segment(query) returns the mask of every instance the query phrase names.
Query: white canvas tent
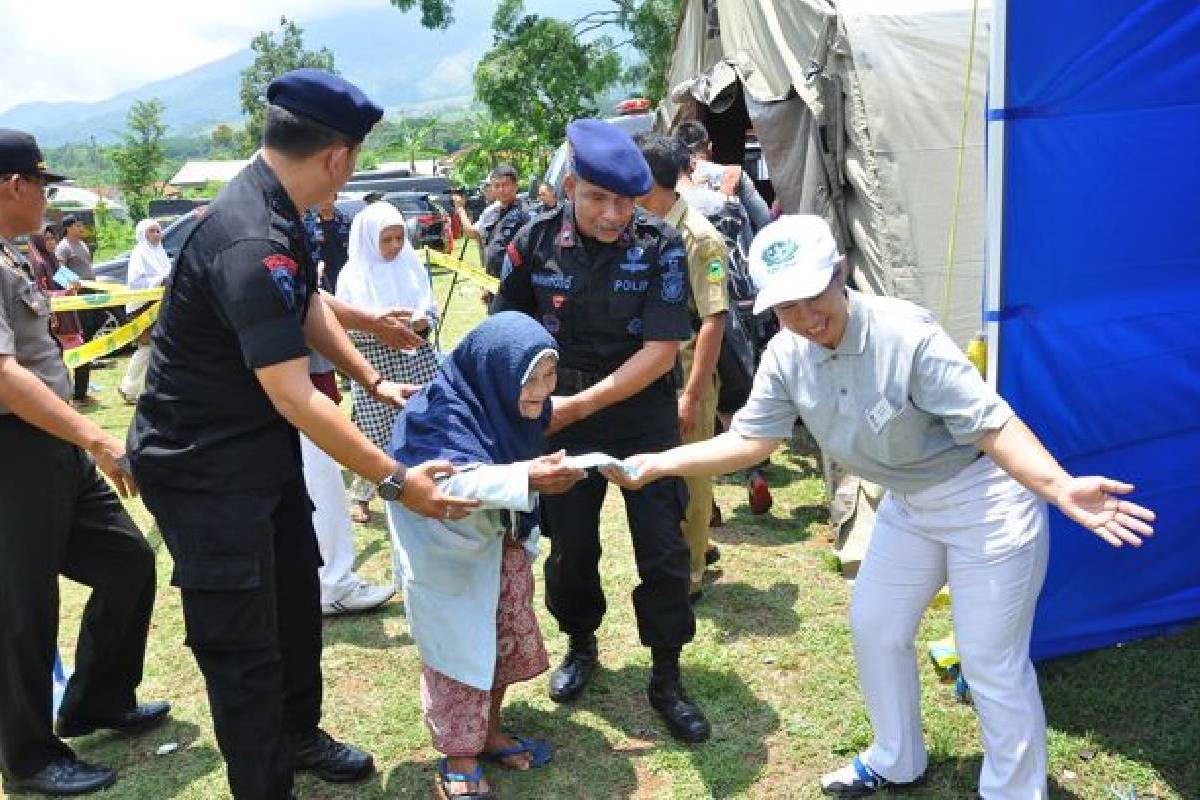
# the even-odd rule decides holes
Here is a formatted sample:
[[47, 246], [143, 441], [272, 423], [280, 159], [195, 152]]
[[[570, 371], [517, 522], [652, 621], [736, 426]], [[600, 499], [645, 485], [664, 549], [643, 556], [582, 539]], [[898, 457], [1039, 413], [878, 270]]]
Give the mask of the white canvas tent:
[[[963, 345], [982, 328], [981, 310], [984, 240], [984, 119], [990, 3], [984, 0], [974, 9], [970, 0], [688, 0], [680, 20], [668, 76], [672, 96], [659, 110], [658, 126], [667, 130], [684, 118], [704, 118], [718, 147], [717, 160], [740, 164], [746, 125], [757, 135], [776, 197], [785, 213], [818, 213], [829, 219], [851, 264], [853, 282], [863, 291], [911, 299], [934, 312], [955, 340]], [[834, 526], [839, 529], [843, 562], [855, 569], [880, 491], [827, 464]], [[952, 226], [956, 234], [952, 260], [948, 255]], [[973, 68], [968, 82], [966, 65], [973, 54]]]

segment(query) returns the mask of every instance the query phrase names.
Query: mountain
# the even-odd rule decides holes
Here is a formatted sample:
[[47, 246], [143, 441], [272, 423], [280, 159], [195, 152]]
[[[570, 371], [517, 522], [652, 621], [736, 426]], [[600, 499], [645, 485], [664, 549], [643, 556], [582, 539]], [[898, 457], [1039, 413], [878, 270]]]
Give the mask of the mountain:
[[[428, 31], [420, 26], [418, 12], [402, 13], [387, 5], [301, 21], [307, 48], [328, 47], [334, 52], [336, 67], [342, 75], [360, 86], [391, 113], [469, 106], [473, 92], [472, 77], [475, 64], [491, 45], [490, 22], [496, 0], [457, 0], [455, 24], [445, 31]], [[253, 61], [252, 53], [247, 49], [171, 78], [157, 81], [98, 102], [26, 103], [0, 113], [0, 126], [32, 131], [45, 148], [94, 136], [101, 144], [115, 141], [123, 130], [128, 109], [135, 100], [157, 98], [164, 103], [169, 135], [202, 133], [222, 122], [238, 123], [243, 119], [238, 96], [241, 70]], [[564, 16], [562, 0], [527, 0], [527, 12]], [[573, 17], [608, 6], [610, 0], [571, 0], [569, 16]]]

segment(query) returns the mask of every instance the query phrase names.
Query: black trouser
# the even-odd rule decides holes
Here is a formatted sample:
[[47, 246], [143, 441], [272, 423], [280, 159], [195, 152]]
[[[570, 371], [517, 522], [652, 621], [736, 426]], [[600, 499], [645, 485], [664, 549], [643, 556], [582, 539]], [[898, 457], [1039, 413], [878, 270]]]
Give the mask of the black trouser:
[[239, 800], [279, 800], [290, 797], [296, 741], [313, 734], [319, 722], [322, 694], [321, 668], [321, 620], [317, 571], [321, 563], [312, 521], [313, 508], [300, 476], [274, 489], [211, 494], [144, 483], [141, 488], [146, 505], [154, 515], [175, 563], [171, 582], [181, 590], [187, 645], [191, 648], [205, 679], [216, 737], [226, 762], [232, 795]]
[[[680, 647], [693, 639], [696, 621], [689, 601], [689, 551], [680, 527], [687, 505], [687, 489], [681, 478], [669, 478], [655, 482], [637, 491], [622, 490], [640, 581], [632, 595], [641, 642], [648, 647]], [[592, 633], [600, 626], [606, 607], [599, 571], [600, 554], [599, 527], [600, 512], [608, 484], [601, 475], [591, 474], [563, 495], [541, 497], [541, 530], [551, 541], [550, 553], [545, 563], [546, 605], [564, 632], [575, 637]], [[678, 429], [670, 424], [665, 429], [622, 440], [581, 439], [572, 436], [570, 428], [548, 442], [547, 453], [565, 449], [572, 455], [598, 450], [622, 459], [637, 453], [660, 451], [679, 444]]]
[[[77, 312], [80, 325], [80, 332], [84, 342], [90, 342], [103, 324], [104, 318], [104, 312], [97, 310], [81, 310]], [[81, 400], [87, 396], [89, 385], [91, 367], [89, 363], [75, 369], [72, 376], [74, 389], [73, 394], [74, 399]]]
[[72, 751], [52, 734], [52, 671], [57, 640], [59, 603], [58, 575], [93, 588], [83, 614], [75, 658], [75, 672], [68, 684], [60, 711], [63, 716], [79, 719], [105, 718], [130, 710], [135, 704], [135, 687], [140, 683], [155, 589], [155, 556], [90, 457], [77, 447], [45, 433], [11, 415], [0, 415], [0, 769], [9, 780], [27, 777]]

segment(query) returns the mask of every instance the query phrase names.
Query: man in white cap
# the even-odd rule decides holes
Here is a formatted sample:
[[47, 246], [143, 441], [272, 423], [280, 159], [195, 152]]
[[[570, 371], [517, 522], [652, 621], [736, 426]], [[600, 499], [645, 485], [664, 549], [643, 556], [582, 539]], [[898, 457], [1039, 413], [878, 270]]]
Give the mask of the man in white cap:
[[1045, 720], [1029, 647], [1034, 610], [1048, 555], [1047, 501], [1112, 545], [1141, 545], [1141, 537], [1151, 535], [1152, 511], [1119, 498], [1134, 487], [1102, 476], [1072, 477], [1061, 467], [924, 309], [899, 299], [866, 296], [845, 287], [845, 263], [825, 221], [815, 216], [786, 216], [762, 229], [750, 248], [751, 273], [758, 290], [755, 313], [772, 307], [782, 327], [764, 354], [749, 403], [734, 418], [731, 430], [712, 440], [631, 459], [638, 467], [634, 481], [608, 468], [605, 475], [628, 489], [665, 477], [728, 473], [759, 461], [789, 437], [798, 416], [825, 452], [853, 471], [888, 488], [852, 597], [851, 624], [861, 687], [875, 736], [871, 747], [822, 779], [822, 791], [837, 796], [859, 796], [922, 782], [928, 762], [921, 729], [914, 637], [925, 607], [948, 578], [951, 588], [956, 640], [981, 723], [985, 753], [979, 789], [982, 798], [1046, 798]]

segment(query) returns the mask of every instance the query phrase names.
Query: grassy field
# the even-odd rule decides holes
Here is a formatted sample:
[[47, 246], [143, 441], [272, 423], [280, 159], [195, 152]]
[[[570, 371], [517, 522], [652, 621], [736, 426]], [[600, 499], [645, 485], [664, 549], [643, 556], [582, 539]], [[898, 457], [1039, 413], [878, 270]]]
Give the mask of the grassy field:
[[[741, 482], [722, 479], [716, 492], [728, 525], [716, 532], [722, 567], [697, 607], [698, 634], [684, 655], [685, 681], [714, 724], [713, 740], [699, 748], [675, 744], [644, 701], [649, 655], [638, 643], [628, 597], [637, 577], [622, 511], [613, 491], [605, 508], [603, 571], [610, 609], [600, 633], [602, 669], [582, 700], [570, 707], [558, 707], [546, 697], [544, 678], [513, 689], [505, 720], [515, 732], [551, 739], [559, 749], [551, 767], [533, 774], [489, 773], [505, 798], [812, 798], [820, 773], [840, 765], [869, 742], [869, 729], [857, 690], [847, 618], [848, 589], [829, 556], [824, 493], [815, 452], [796, 444], [775, 454], [770, 472], [777, 502], [769, 516], [751, 517]], [[1051, 795], [1062, 798], [1200, 798], [1200, 627], [1179, 634], [1045, 664], [1039, 669], [1050, 729]], [[338, 788], [302, 777], [296, 790], [299, 798], [397, 798], [429, 795], [434, 756], [419, 712], [417, 654], [398, 599], [377, 615], [326, 621], [324, 725], [332, 732], [374, 752], [380, 772], [366, 784]], [[223, 766], [212, 734], [203, 683], [183, 640], [178, 593], [167, 584], [170, 559], [141, 503], [129, 507], [158, 553], [159, 588], [141, 697], [174, 703], [171, 723], [137, 739], [100, 733], [75, 742], [83, 758], [120, 767], [121, 781], [104, 796], [121, 800], [227, 798]], [[980, 762], [980, 744], [972, 708], [955, 703], [952, 691], [923, 665], [924, 722], [932, 757], [929, 784], [914, 797], [972, 798]], [[359, 574], [376, 582], [390, 579], [390, 550], [382, 520], [359, 528]], [[123, 363], [93, 373], [94, 389], [104, 404], [91, 415], [104, 426], [122, 434], [131, 414], [115, 397]], [[454, 294], [443, 344], [447, 348], [481, 315], [477, 289], [460, 283]], [[61, 644], [69, 662], [86, 591], [64, 580]], [[949, 612], [936, 608], [927, 615], [920, 642], [948, 633]], [[566, 646], [540, 602], [538, 606], [553, 662]], [[439, 277], [435, 294], [443, 301], [450, 283]], [[180, 749], [159, 757], [157, 747], [176, 742]]]

